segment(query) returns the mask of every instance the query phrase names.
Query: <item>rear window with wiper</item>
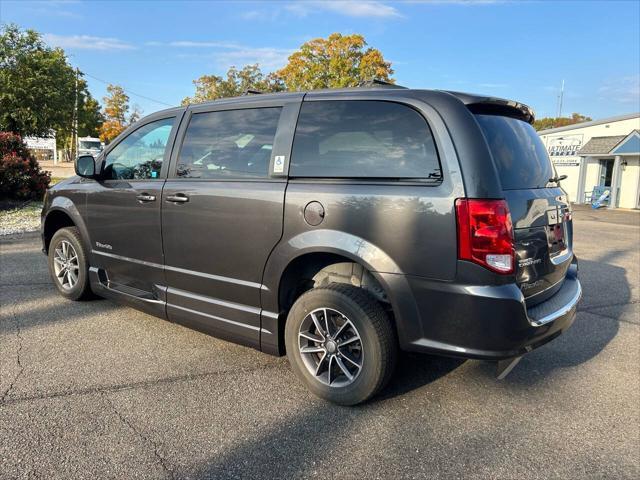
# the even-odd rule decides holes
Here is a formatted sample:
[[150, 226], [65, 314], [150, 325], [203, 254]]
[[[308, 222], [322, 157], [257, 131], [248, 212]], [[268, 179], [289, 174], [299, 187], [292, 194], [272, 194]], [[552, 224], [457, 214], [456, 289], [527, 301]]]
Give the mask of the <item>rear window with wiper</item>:
[[497, 168], [501, 181], [504, 190], [509, 190], [539, 188], [545, 188], [551, 178], [555, 177], [555, 172], [543, 143], [532, 126], [524, 121], [509, 117], [496, 115], [476, 114], [475, 116], [487, 141]]

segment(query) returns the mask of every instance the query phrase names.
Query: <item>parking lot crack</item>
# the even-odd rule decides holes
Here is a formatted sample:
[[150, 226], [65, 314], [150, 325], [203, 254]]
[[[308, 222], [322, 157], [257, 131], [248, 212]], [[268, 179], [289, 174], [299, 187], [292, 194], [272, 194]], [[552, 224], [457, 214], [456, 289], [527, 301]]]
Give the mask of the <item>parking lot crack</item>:
[[14, 311], [12, 311], [12, 317], [15, 324], [16, 336], [18, 342], [18, 346], [16, 352], [16, 362], [18, 367], [18, 371], [9, 385], [5, 391], [0, 398], [0, 404], [4, 404], [5, 400], [13, 389], [18, 380], [22, 375], [24, 371], [24, 367], [22, 363], [21, 355], [23, 346], [23, 341], [20, 323], [18, 317]]
[[103, 394], [103, 397], [109, 405], [121, 422], [136, 434], [146, 445], [150, 446], [158, 463], [169, 477], [169, 478], [174, 479], [176, 478], [175, 474], [169, 466], [167, 461], [159, 452], [159, 445], [141, 431], [123, 415], [117, 408], [113, 402], [109, 399], [107, 395]]
[[46, 400], [77, 395], [87, 395], [113, 393], [131, 389], [145, 389], [180, 382], [194, 381], [228, 375], [232, 374], [245, 373], [249, 374], [254, 372], [265, 371], [281, 368], [278, 364], [229, 370], [225, 370], [195, 374], [180, 375], [152, 380], [113, 385], [93, 386], [81, 389], [53, 392], [37, 395], [11, 398], [6, 400], [5, 404], [16, 404], [33, 401], [42, 400]]
[[634, 305], [640, 303], [640, 300], [633, 300], [626, 302], [614, 302], [597, 305], [592, 305], [578, 308], [578, 311], [590, 312], [590, 311], [604, 308], [617, 307], [621, 307], [630, 305]]

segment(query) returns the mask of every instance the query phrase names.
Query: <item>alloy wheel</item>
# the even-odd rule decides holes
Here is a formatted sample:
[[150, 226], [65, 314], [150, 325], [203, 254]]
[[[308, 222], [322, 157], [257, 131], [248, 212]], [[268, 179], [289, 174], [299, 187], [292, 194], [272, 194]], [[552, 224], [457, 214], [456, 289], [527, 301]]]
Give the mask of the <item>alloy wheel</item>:
[[309, 313], [302, 322], [299, 331], [299, 351], [303, 361], [310, 374], [323, 384], [333, 387], [344, 387], [354, 382], [362, 369], [364, 359], [364, 355], [361, 338], [353, 323], [343, 314], [335, 309], [327, 308], [319, 308]]
[[58, 282], [59, 282], [63, 289], [68, 290], [72, 289], [77, 284], [79, 275], [79, 269], [78, 256], [76, 251], [72, 244], [66, 240], [62, 240], [55, 248], [53, 261], [54, 263], [54, 271]]

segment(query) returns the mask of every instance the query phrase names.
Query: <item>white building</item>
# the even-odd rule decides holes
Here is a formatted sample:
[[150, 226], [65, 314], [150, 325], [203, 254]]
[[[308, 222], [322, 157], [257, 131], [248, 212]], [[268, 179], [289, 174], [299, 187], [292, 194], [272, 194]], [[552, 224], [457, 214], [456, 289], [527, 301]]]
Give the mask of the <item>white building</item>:
[[587, 203], [591, 201], [592, 192], [606, 190], [610, 192], [609, 204], [610, 208], [640, 208], [640, 113], [636, 113], [545, 130], [538, 132], [547, 149], [559, 175], [568, 175], [567, 179], [562, 182], [562, 186], [569, 194], [571, 201], [579, 203]]
[[53, 160], [54, 164], [57, 163], [57, 158], [56, 139], [55, 132], [52, 132], [49, 137], [24, 137], [24, 141], [27, 147], [38, 161], [49, 161]]

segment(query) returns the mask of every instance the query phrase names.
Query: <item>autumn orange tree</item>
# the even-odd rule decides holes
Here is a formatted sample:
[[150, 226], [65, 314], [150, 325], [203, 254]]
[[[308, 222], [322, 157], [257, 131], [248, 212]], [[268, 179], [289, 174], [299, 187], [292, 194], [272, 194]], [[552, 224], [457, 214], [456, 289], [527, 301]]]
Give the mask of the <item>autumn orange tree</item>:
[[391, 77], [393, 70], [390, 63], [385, 60], [380, 50], [368, 46], [363, 36], [359, 34], [345, 35], [334, 33], [327, 38], [317, 38], [303, 44], [298, 51], [289, 56], [287, 65], [275, 74], [286, 84], [287, 90], [308, 90], [324, 88], [340, 88], [357, 86], [360, 82], [376, 79], [393, 82]]
[[573, 113], [571, 117], [546, 117], [535, 120], [534, 124], [534, 128], [538, 131], [553, 128], [561, 127], [589, 121], [593, 118], [577, 113]]
[[99, 136], [102, 142], [108, 143], [114, 139], [132, 123], [138, 120], [142, 114], [139, 108], [135, 107], [132, 114], [128, 116], [129, 108], [129, 98], [122, 87], [110, 84], [107, 88], [107, 96], [103, 97], [104, 107], [104, 121], [99, 130]]

